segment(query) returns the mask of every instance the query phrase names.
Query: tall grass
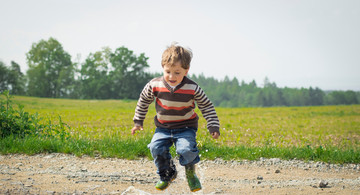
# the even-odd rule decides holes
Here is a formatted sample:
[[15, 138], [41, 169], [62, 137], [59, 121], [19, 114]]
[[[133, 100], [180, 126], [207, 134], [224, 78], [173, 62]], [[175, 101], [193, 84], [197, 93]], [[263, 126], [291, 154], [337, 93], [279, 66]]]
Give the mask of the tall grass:
[[[255, 108], [216, 108], [221, 124], [221, 137], [217, 140], [212, 139], [206, 129], [206, 121], [200, 117], [197, 139], [201, 157], [209, 159], [221, 158], [226, 159], [248, 159], [253, 160], [262, 157], [271, 158], [294, 159], [292, 158], [338, 163], [360, 163], [360, 105], [346, 106], [294, 107]], [[13, 99], [13, 103], [24, 105], [24, 110], [30, 114], [38, 114], [42, 119], [39, 123], [56, 126], [50, 131], [42, 133], [51, 136], [36, 136], [28, 135], [23, 137], [11, 136], [0, 139], [0, 153], [4, 154], [15, 153], [22, 153], [31, 154], [49, 152], [71, 153], [79, 155], [126, 158], [132, 159], [143, 156], [151, 158], [147, 145], [150, 141], [155, 129], [152, 118], [155, 114], [154, 106], [151, 106], [144, 124], [144, 131], [138, 132], [136, 136], [132, 136], [130, 132], [136, 101], [108, 100], [78, 100], [56, 99], [25, 97], [17, 96]], [[173, 148], [171, 154], [176, 155]]]

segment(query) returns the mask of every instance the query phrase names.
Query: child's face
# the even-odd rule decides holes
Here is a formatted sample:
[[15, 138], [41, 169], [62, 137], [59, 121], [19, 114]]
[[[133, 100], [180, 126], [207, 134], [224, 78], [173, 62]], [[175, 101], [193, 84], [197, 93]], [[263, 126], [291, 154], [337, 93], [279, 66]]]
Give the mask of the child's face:
[[163, 68], [163, 72], [165, 81], [170, 85], [172, 86], [176, 86], [176, 85], [180, 84], [183, 79], [183, 77], [187, 75], [189, 69], [186, 69], [182, 68], [180, 62], [178, 62], [173, 65], [174, 66], [169, 65], [165, 65]]

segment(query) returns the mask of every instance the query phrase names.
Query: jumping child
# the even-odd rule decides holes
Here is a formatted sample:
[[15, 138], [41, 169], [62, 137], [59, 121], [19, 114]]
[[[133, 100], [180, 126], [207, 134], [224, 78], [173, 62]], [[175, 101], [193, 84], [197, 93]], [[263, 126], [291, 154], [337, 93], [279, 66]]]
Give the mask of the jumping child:
[[149, 105], [155, 100], [156, 114], [154, 118], [156, 129], [150, 144], [148, 145], [155, 163], [160, 179], [155, 186], [158, 190], [165, 190], [169, 185], [177, 176], [177, 171], [172, 159], [169, 149], [174, 143], [176, 148], [176, 152], [180, 157], [179, 159], [180, 165], [185, 166], [185, 172], [189, 187], [192, 192], [201, 190], [201, 184], [195, 172], [195, 164], [200, 161], [196, 138], [196, 134], [198, 127], [198, 116], [194, 111], [196, 103], [207, 123], [207, 128], [213, 138], [216, 139], [220, 136], [219, 125], [219, 121], [214, 106], [197, 83], [186, 77], [188, 73], [192, 56], [191, 51], [175, 44], [173, 44], [163, 52], [162, 59], [163, 76], [151, 80], [144, 88], [141, 93], [135, 110], [134, 121], [134, 126], [131, 131], [133, 135], [138, 130], [143, 130], [143, 122], [147, 113]]

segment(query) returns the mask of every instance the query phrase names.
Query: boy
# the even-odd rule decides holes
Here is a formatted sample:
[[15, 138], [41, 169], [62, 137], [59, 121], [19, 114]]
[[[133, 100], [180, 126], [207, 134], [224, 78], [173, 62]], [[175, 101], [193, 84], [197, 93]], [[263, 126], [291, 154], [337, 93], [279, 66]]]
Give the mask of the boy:
[[196, 140], [196, 133], [198, 126], [198, 116], [194, 111], [196, 102], [199, 108], [207, 122], [207, 127], [212, 137], [216, 140], [220, 135], [219, 126], [219, 121], [213, 105], [199, 86], [193, 81], [186, 77], [189, 70], [192, 57], [191, 51], [179, 46], [173, 44], [165, 50], [162, 57], [163, 76], [153, 79], [145, 86], [140, 95], [135, 111], [134, 122], [134, 126], [131, 131], [133, 135], [138, 130], [143, 130], [143, 123], [149, 106], [155, 99], [156, 115], [154, 119], [156, 127], [157, 127], [150, 144], [148, 146], [154, 159], [160, 179], [155, 186], [157, 190], [163, 190], [167, 188], [171, 182], [176, 178], [177, 174], [176, 168], [171, 158], [169, 148], [175, 144], [177, 154], [180, 156], [179, 160], [181, 165], [185, 167], [187, 181], [191, 191], [194, 192], [201, 189], [201, 184], [195, 173], [195, 164], [200, 161]]

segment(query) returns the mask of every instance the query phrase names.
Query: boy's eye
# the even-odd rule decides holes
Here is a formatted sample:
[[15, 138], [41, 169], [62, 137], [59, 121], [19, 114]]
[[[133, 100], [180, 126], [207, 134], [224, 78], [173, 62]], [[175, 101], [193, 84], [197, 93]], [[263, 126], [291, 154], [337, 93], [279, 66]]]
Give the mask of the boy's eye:
[[181, 73], [177, 72], [175, 74], [179, 75]]

